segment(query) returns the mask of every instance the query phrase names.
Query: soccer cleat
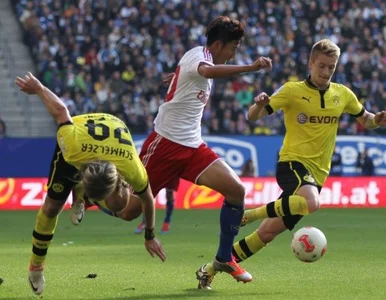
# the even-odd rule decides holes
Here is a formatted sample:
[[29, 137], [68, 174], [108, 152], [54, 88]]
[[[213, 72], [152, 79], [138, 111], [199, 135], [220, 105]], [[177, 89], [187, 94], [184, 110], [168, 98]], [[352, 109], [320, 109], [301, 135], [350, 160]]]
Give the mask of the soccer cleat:
[[249, 209], [251, 210], [245, 210], [244, 212], [240, 226], [242, 227], [257, 220], [257, 219], [253, 217], [254, 211], [253, 213], [253, 209]]
[[70, 219], [72, 224], [74, 225], [78, 225], [82, 222], [85, 212], [85, 204], [83, 201], [79, 200], [75, 201], [74, 201], [71, 207], [70, 212]]
[[29, 284], [34, 294], [39, 295], [43, 293], [45, 286], [45, 280], [43, 272], [43, 266], [37, 267], [32, 266], [32, 264], [31, 264], [29, 269], [29, 273], [28, 278]]
[[211, 290], [211, 284], [214, 278], [215, 274], [214, 270], [213, 272], [206, 270], [211, 268], [206, 268], [207, 266], [209, 267], [209, 264], [206, 264], [202, 266], [196, 271], [196, 277], [198, 281], [198, 289], [202, 289]]
[[223, 263], [218, 261], [215, 259], [213, 263], [214, 270], [217, 272], [217, 271], [221, 272], [225, 272], [231, 275], [235, 280], [240, 281], [246, 283], [252, 281], [252, 277], [251, 274], [246, 271], [236, 262], [234, 257], [232, 255], [232, 261]]
[[135, 230], [134, 233], [139, 234], [140, 234], [144, 231], [145, 227], [145, 226], [144, 222], [141, 222]]
[[171, 228], [170, 223], [164, 222], [160, 232], [161, 234], [165, 234], [169, 233], [170, 228], [170, 226]]

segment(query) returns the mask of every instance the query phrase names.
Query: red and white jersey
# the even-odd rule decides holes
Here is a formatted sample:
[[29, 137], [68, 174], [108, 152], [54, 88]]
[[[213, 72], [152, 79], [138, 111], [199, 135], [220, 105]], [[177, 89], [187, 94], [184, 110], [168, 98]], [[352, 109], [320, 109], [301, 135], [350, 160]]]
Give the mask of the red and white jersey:
[[176, 143], [189, 147], [198, 148], [203, 142], [201, 135], [201, 121], [204, 108], [208, 100], [213, 82], [213, 79], [207, 79], [201, 76], [198, 72], [198, 67], [202, 62], [213, 66], [213, 61], [211, 53], [204, 47], [200, 46], [192, 49], [184, 54], [179, 63], [175, 71], [175, 75], [172, 80], [164, 103], [159, 108], [158, 114], [154, 122], [155, 126], [155, 131], [160, 135]]

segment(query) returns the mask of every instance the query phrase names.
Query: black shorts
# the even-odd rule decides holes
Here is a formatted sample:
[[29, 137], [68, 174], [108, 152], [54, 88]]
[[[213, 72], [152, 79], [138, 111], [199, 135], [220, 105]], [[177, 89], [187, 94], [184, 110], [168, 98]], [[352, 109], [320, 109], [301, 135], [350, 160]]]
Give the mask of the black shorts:
[[302, 163], [295, 161], [290, 161], [288, 162], [278, 162], [276, 172], [276, 176], [277, 182], [280, 187], [283, 191], [283, 194], [288, 195], [293, 195], [301, 186], [306, 185], [312, 185], [318, 188], [319, 193], [322, 187], [317, 185], [315, 180], [311, 173], [310, 173]]
[[[283, 191], [279, 198], [286, 196], [290, 196], [295, 194], [298, 189], [302, 186], [307, 185], [312, 185], [316, 187], [320, 193], [322, 187], [317, 185], [315, 180], [311, 174], [302, 163], [295, 161], [290, 161], [288, 162], [278, 162], [276, 170], [276, 176], [277, 182], [280, 187]], [[293, 229], [303, 216], [299, 215], [292, 215], [288, 216], [285, 216], [282, 218], [285, 225], [289, 230]]]
[[80, 180], [80, 175], [78, 170], [73, 166], [69, 164], [65, 161], [60, 148], [57, 143], [51, 163], [49, 177], [47, 185], [48, 189], [47, 194], [50, 198], [60, 201], [66, 201], [69, 195], [73, 188]]

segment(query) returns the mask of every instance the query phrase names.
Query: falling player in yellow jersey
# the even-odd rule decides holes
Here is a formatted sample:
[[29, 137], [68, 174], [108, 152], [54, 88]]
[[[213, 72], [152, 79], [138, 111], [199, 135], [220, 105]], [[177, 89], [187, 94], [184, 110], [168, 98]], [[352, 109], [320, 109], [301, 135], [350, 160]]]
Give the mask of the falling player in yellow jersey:
[[[297, 82], [287, 82], [270, 97], [264, 93], [259, 94], [255, 99], [255, 103], [248, 111], [248, 120], [257, 120], [280, 109], [283, 109], [286, 132], [280, 154], [276, 174], [277, 182], [283, 191], [278, 200], [258, 208], [245, 211], [241, 226], [259, 219], [264, 219], [258, 229], [245, 238], [233, 244], [232, 254], [237, 262], [241, 262], [259, 251], [286, 229], [292, 230], [303, 216], [319, 210], [319, 193], [329, 173], [331, 158], [335, 145], [340, 116], [344, 113], [349, 113], [355, 117], [357, 121], [367, 128], [374, 129], [380, 126], [386, 126], [386, 112], [382, 111], [375, 114], [366, 111], [353, 92], [345, 86], [331, 82], [331, 78], [335, 71], [341, 51], [338, 46], [328, 39], [323, 39], [312, 46], [309, 62], [310, 75], [306, 80]], [[208, 264], [203, 268], [207, 272], [208, 284], [212, 282], [214, 275], [212, 264]]]
[[164, 262], [166, 258], [161, 242], [154, 236], [155, 216], [155, 205], [149, 184], [147, 173], [137, 153], [129, 130], [121, 120], [109, 114], [90, 114], [82, 115], [71, 118], [67, 108], [55, 94], [41, 84], [32, 74], [28, 73], [24, 78], [17, 77], [15, 82], [25, 93], [38, 95], [49, 112], [55, 119], [58, 125], [57, 138], [57, 145], [51, 165], [47, 195], [44, 203], [38, 212], [33, 232], [32, 247], [32, 253], [28, 278], [31, 288], [35, 294], [41, 294], [45, 286], [43, 271], [47, 251], [54, 234], [59, 215], [70, 193], [75, 186], [83, 188], [85, 195], [95, 203], [103, 202], [107, 209], [122, 219], [131, 220], [138, 217], [142, 211], [145, 217], [145, 247], [151, 256], [157, 255]]

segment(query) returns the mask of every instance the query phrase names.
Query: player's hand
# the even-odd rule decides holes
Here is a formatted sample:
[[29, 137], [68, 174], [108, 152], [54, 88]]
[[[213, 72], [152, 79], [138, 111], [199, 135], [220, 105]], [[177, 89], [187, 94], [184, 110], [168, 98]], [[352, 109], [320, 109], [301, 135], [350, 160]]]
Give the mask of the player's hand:
[[377, 113], [376, 113], [374, 117], [375, 124], [382, 127], [386, 126], [386, 111], [382, 111]]
[[145, 245], [146, 249], [153, 258], [156, 254], [163, 262], [166, 260], [166, 255], [163, 249], [163, 247], [160, 241], [155, 237], [156, 238], [154, 238], [150, 240], [145, 240]]
[[162, 81], [164, 85], [169, 86], [172, 80], [175, 75], [175, 73], [169, 73], [166, 78], [165, 77]]
[[270, 58], [266, 57], [260, 57], [254, 62], [250, 65], [254, 71], [257, 71], [263, 69], [269, 70], [268, 71], [272, 69], [272, 61]]
[[254, 98], [254, 101], [256, 105], [260, 106], [264, 106], [268, 105], [270, 101], [270, 97], [264, 92], [261, 93]]
[[25, 78], [17, 77], [16, 76], [15, 82], [20, 88], [21, 91], [28, 94], [36, 94], [41, 90], [44, 88], [44, 87], [40, 81], [30, 72], [29, 72], [23, 77]]

